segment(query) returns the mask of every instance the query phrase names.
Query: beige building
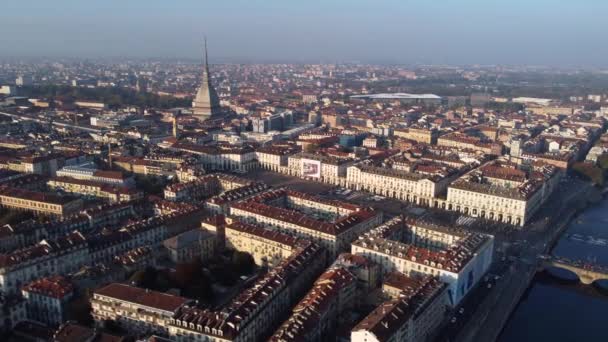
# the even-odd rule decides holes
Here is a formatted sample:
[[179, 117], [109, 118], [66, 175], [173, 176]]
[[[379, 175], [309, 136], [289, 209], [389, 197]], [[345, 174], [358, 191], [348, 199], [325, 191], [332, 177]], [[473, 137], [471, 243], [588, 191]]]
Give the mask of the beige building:
[[57, 325], [63, 323], [66, 318], [66, 309], [68, 302], [73, 297], [73, 286], [65, 277], [55, 276], [38, 279], [22, 287], [21, 292], [23, 297], [26, 301], [26, 309], [28, 318], [35, 321], [50, 325]]
[[268, 191], [244, 201], [233, 204], [230, 210], [230, 214], [246, 222], [266, 225], [283, 233], [293, 236], [313, 240], [328, 249], [331, 261], [340, 253], [348, 250], [351, 242], [363, 233], [379, 224], [382, 220], [382, 213], [369, 209], [338, 201], [330, 201], [306, 194], [284, 189]]
[[[357, 240], [352, 243], [352, 254], [362, 255], [381, 266], [384, 274], [396, 271], [409, 276], [422, 274], [436, 276], [448, 284], [448, 294], [449, 304], [455, 306], [468, 293], [487, 271], [492, 261], [493, 253], [493, 236], [478, 234], [459, 230], [455, 231], [447, 227], [440, 226], [417, 220], [404, 222], [402, 218], [397, 217], [363, 235]], [[445, 245], [425, 239], [424, 233], [417, 237], [419, 230], [410, 228], [420, 226], [436, 230], [439, 234], [454, 235], [454, 244]]]
[[43, 240], [35, 245], [8, 253], [0, 254], [0, 291], [5, 294], [14, 294], [21, 290], [21, 286], [40, 278], [52, 275], [66, 275], [77, 270], [81, 267], [90, 263], [87, 242], [82, 234], [78, 232], [73, 232], [63, 237], [53, 241], [47, 240]]
[[51, 154], [50, 155], [40, 156], [26, 156], [7, 161], [6, 164], [2, 163], [2, 167], [19, 172], [25, 173], [42, 174], [40, 175], [54, 176], [58, 168], [58, 163], [59, 155]]
[[104, 326], [109, 319], [132, 334], [147, 334], [154, 333], [167, 336], [168, 327], [173, 316], [183, 307], [190, 303], [189, 299], [165, 293], [135, 287], [118, 283], [112, 283], [95, 291], [91, 300], [92, 314], [98, 326]]
[[75, 101], [74, 104], [79, 107], [92, 109], [103, 110], [108, 108], [107, 104], [99, 102], [83, 101]]
[[292, 255], [260, 278], [251, 286], [239, 294], [220, 311], [190, 307], [183, 307], [171, 318], [169, 326], [169, 335], [172, 340], [179, 342], [202, 341], [258, 341], [272, 334], [272, 327], [277, 325], [288, 313], [291, 307], [299, 300], [301, 295], [319, 275], [327, 262], [324, 249], [313, 243], [297, 248]]
[[268, 190], [270, 187], [263, 183], [253, 183], [255, 184], [248, 185], [238, 188], [226, 191], [214, 196], [211, 198], [205, 201], [205, 208], [216, 214], [227, 214], [232, 203], [244, 200], [261, 192]]
[[393, 132], [394, 136], [429, 144], [435, 144], [437, 141], [438, 132], [432, 129], [414, 128], [396, 128]]
[[[288, 161], [287, 171], [289, 175], [295, 176], [320, 182], [341, 186], [346, 186], [346, 182], [347, 168], [355, 162], [352, 158], [340, 158], [324, 154], [302, 153], [289, 156]], [[319, 173], [306, 176], [302, 171], [306, 166], [312, 164], [318, 165]]]
[[0, 187], [0, 206], [21, 210], [31, 211], [37, 214], [59, 216], [66, 216], [78, 212], [82, 207], [82, 200], [71, 197], [60, 197], [56, 195], [21, 189], [5, 187]]
[[83, 180], [67, 177], [55, 177], [46, 182], [50, 189], [60, 189], [69, 193], [101, 198], [107, 200], [112, 203], [127, 201], [131, 201], [143, 198], [143, 193], [137, 189], [120, 186], [115, 186], [105, 183], [95, 181]]
[[520, 170], [514, 165], [497, 162], [491, 162], [464, 175], [448, 187], [447, 198], [447, 210], [456, 211], [472, 216], [522, 226], [527, 222], [547, 199], [558, 184], [561, 174], [555, 166], [547, 165], [528, 172]]
[[285, 174], [289, 174], [288, 167], [289, 157], [301, 151], [300, 147], [296, 145], [273, 145], [269, 146], [264, 146], [257, 148], [255, 153], [259, 164], [259, 167], [263, 169]]
[[526, 110], [538, 115], [552, 116], [565, 115], [569, 116], [574, 114], [574, 108], [572, 107], [554, 107], [548, 106], [550, 107], [526, 107]]
[[502, 155], [503, 145], [497, 142], [487, 142], [477, 137], [473, 137], [459, 132], [449, 133], [439, 137], [437, 141], [437, 146], [442, 146], [479, 151], [491, 155]]
[[351, 332], [351, 342], [375, 342], [388, 341], [421, 342], [429, 341], [440, 325], [445, 315], [446, 309], [446, 300], [445, 295], [446, 285], [436, 277], [427, 276], [417, 281], [413, 281], [401, 291], [398, 298], [391, 299], [383, 303], [373, 311], [354, 327]]
[[249, 145], [241, 145], [219, 144], [215, 146], [205, 146], [201, 145], [177, 142], [170, 147], [171, 150], [190, 152], [198, 155], [202, 164], [206, 170], [237, 170], [243, 172], [249, 171], [257, 168], [258, 164], [256, 158], [255, 150]]
[[347, 317], [355, 307], [357, 282], [357, 278], [345, 268], [339, 267], [327, 269], [316, 281], [312, 287], [304, 297], [293, 309], [290, 316], [275, 332], [269, 340], [270, 342], [325, 341], [335, 339], [337, 329], [348, 321]]
[[376, 194], [419, 204], [430, 204], [437, 195], [445, 191], [450, 180], [450, 178], [437, 175], [428, 175], [391, 168], [380, 167], [361, 164], [350, 166], [347, 171], [347, 186], [353, 189], [367, 191]]
[[168, 253], [169, 259], [175, 263], [185, 263], [193, 261], [195, 259], [199, 259], [203, 261], [207, 260], [214, 256], [216, 244], [216, 236], [213, 234], [199, 228], [197, 228], [184, 232], [163, 241], [163, 245]]
[[275, 230], [266, 229], [256, 225], [248, 224], [232, 218], [226, 218], [227, 223], [225, 227], [225, 244], [226, 248], [233, 249], [251, 254], [254, 260], [257, 265], [267, 265], [273, 267], [290, 256], [299, 243], [297, 238], [279, 232]]

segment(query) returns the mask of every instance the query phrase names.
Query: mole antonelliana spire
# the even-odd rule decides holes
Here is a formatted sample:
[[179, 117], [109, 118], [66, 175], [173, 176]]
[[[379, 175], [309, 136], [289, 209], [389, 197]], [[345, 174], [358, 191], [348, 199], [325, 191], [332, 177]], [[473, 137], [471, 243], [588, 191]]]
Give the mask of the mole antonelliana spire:
[[213, 118], [218, 118], [221, 114], [220, 102], [217, 94], [210, 81], [209, 72], [207, 46], [207, 41], [205, 36], [204, 42], [203, 71], [202, 73], [201, 84], [197, 91], [196, 95], [192, 104], [194, 117], [195, 117], [202, 121]]

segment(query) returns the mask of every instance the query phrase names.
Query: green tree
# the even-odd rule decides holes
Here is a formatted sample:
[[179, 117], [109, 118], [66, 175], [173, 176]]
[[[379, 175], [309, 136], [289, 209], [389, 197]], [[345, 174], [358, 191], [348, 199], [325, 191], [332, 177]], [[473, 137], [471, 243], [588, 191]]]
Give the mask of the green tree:
[[573, 164], [572, 169], [573, 171], [582, 177], [592, 182], [598, 186], [603, 186], [604, 182], [604, 170], [599, 167], [589, 163], [581, 162]]
[[604, 170], [608, 170], [608, 154], [604, 154], [600, 156], [599, 155], [597, 163], [600, 168]]
[[92, 325], [94, 321], [91, 312], [90, 298], [89, 294], [86, 292], [75, 297], [68, 302], [66, 310], [66, 319], [69, 320], [75, 321], [83, 325], [88, 326]]
[[156, 287], [156, 281], [158, 272], [155, 268], [151, 267], [147, 267], [143, 270], [140, 270], [135, 272], [129, 279], [129, 283], [135, 286], [144, 288], [153, 289]]
[[189, 285], [193, 283], [198, 283], [203, 276], [202, 267], [203, 267], [202, 263], [198, 257], [190, 262], [186, 263], [181, 263], [176, 265], [176, 270], [174, 278], [176, 285], [181, 288], [185, 288]]
[[233, 255], [231, 260], [233, 268], [239, 275], [250, 274], [254, 270], [255, 266], [255, 262], [252, 256], [248, 253], [239, 251], [235, 251]]

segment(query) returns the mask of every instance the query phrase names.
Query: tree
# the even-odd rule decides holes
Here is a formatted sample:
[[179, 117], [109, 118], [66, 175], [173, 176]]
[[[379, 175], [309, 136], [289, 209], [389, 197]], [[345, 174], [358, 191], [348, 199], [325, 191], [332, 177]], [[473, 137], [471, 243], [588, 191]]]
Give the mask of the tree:
[[209, 302], [213, 297], [213, 291], [211, 285], [211, 280], [204, 276], [200, 277], [202, 278], [198, 278], [196, 282], [191, 284], [183, 289], [182, 295], [191, 298], [196, 299], [202, 302]]
[[233, 268], [239, 275], [249, 274], [253, 272], [255, 266], [255, 262], [252, 256], [248, 253], [239, 251], [235, 251], [233, 255], [231, 260]]
[[210, 270], [213, 276], [221, 285], [226, 286], [231, 286], [235, 284], [239, 276], [234, 271], [230, 270], [224, 265], [214, 265]]
[[592, 182], [598, 186], [603, 186], [604, 182], [604, 170], [592, 164], [583, 162], [579, 162], [572, 165], [572, 170], [582, 177]]
[[176, 285], [181, 288], [184, 288], [194, 283], [194, 284], [199, 283], [203, 276], [202, 268], [203, 266], [200, 258], [196, 258], [190, 262], [178, 264], [176, 265], [175, 280]]
[[608, 154], [604, 154], [600, 156], [599, 155], [597, 163], [600, 168], [604, 170], [608, 170]]
[[158, 271], [152, 267], [147, 267], [143, 270], [140, 270], [135, 272], [129, 279], [129, 283], [135, 286], [144, 288], [153, 289], [156, 287], [156, 280]]
[[156, 177], [149, 177], [136, 175], [135, 180], [137, 188], [143, 189], [145, 193], [149, 194], [158, 195], [162, 194], [164, 189], [165, 183], [163, 179]]
[[75, 321], [83, 325], [87, 326], [92, 325], [94, 321], [91, 312], [92, 309], [90, 304], [89, 297], [88, 293], [84, 293], [73, 298], [67, 305], [66, 312], [66, 319]]

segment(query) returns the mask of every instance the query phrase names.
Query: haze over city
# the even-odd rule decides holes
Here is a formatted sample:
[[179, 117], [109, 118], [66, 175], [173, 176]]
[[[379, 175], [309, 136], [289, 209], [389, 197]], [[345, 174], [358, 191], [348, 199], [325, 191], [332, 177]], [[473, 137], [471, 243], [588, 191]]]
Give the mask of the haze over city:
[[472, 64], [543, 65], [569, 67], [606, 67], [608, 46], [605, 42], [605, 15], [608, 11], [608, 3], [600, 0], [561, 1], [537, 0], [392, 1], [193, 1], [77, 1], [40, 1], [5, 1], [0, 15], [0, 56], [9, 56], [185, 58], [200, 58], [202, 36], [207, 33], [213, 50], [212, 63], [231, 62], [351, 62], [405, 64]]
[[608, 341], [608, 73], [605, 17], [607, 1], [490, 0], [384, 1], [140, 1], [17, 1], [0, 4], [0, 341], [13, 342], [535, 342]]

